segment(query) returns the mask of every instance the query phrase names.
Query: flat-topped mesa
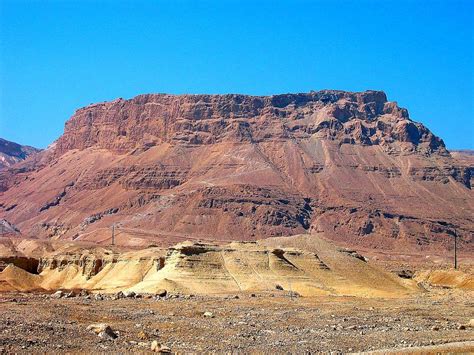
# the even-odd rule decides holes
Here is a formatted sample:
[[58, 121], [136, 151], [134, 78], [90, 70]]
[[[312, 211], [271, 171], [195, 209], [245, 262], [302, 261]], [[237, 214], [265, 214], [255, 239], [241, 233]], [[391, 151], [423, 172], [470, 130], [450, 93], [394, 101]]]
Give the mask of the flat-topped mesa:
[[379, 145], [389, 152], [411, 152], [448, 154], [442, 141], [421, 124], [410, 120], [406, 109], [398, 107], [396, 102], [388, 102], [385, 93], [379, 91], [351, 92], [324, 90], [316, 92], [267, 96], [230, 95], [182, 95], [152, 94], [140, 95], [129, 100], [120, 99], [92, 105], [79, 109], [66, 124], [63, 136], [59, 138], [55, 147], [57, 156], [73, 149], [85, 149], [93, 146], [122, 153], [141, 147], [147, 148], [161, 143], [202, 144], [212, 144], [222, 142], [258, 142], [270, 140], [301, 139], [313, 138], [339, 140], [341, 144]]

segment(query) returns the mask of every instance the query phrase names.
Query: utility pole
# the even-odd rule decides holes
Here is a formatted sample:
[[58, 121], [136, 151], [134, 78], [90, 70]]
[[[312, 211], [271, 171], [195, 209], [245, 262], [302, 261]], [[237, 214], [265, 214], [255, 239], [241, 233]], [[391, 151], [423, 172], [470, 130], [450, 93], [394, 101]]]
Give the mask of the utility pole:
[[112, 236], [111, 245], [115, 245], [115, 223], [113, 223], [112, 226]]
[[455, 228], [454, 231], [454, 268], [457, 269], [457, 232]]

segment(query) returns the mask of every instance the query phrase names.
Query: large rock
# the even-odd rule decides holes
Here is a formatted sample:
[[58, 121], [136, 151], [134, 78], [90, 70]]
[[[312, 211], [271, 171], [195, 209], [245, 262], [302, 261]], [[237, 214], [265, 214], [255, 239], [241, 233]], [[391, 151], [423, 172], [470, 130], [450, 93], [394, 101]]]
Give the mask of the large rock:
[[91, 331], [98, 335], [99, 337], [112, 340], [117, 338], [118, 336], [112, 329], [108, 324], [104, 323], [94, 323], [96, 324], [92, 324], [87, 327], [87, 330]]

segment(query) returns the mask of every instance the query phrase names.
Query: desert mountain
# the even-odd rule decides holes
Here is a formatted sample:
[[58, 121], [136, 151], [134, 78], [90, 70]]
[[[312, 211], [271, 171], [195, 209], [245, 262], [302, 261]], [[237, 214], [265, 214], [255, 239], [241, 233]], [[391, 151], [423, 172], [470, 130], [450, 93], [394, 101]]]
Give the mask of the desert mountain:
[[0, 138], [0, 169], [11, 166], [19, 162], [25, 160], [29, 156], [40, 151], [41, 150], [28, 146], [23, 146], [19, 144]]
[[424, 250], [450, 244], [455, 227], [463, 250], [473, 252], [474, 196], [471, 187], [474, 168], [471, 160], [454, 158], [447, 150], [442, 140], [421, 124], [410, 119], [407, 110], [388, 100], [382, 91], [355, 92], [326, 91], [268, 96], [222, 95], [181, 95], [153, 94], [95, 104], [79, 109], [66, 123], [64, 133], [50, 148], [0, 174], [0, 217], [15, 225], [25, 235], [34, 237], [111, 243], [111, 224], [116, 224], [115, 243], [131, 245], [154, 244], [168, 246], [180, 241], [196, 239], [225, 242], [309, 233], [317, 233], [342, 244], [387, 250], [404, 248]]

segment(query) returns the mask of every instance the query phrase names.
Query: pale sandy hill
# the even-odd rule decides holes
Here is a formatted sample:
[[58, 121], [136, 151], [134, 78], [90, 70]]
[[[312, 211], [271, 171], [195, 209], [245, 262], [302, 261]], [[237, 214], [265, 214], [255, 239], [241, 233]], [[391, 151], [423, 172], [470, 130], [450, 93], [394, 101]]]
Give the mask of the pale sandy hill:
[[[145, 293], [153, 293], [160, 289], [190, 294], [223, 294], [245, 292], [296, 292], [304, 296], [327, 295], [346, 295], [366, 297], [399, 297], [415, 292], [421, 292], [413, 280], [405, 280], [382, 270], [367, 262], [358, 254], [339, 249], [331, 244], [316, 237], [296, 236], [282, 239], [286, 243], [280, 243], [275, 239], [254, 243], [234, 242], [224, 246], [190, 242], [183, 242], [168, 249], [154, 248], [119, 253], [105, 248], [98, 247], [79, 250], [64, 247], [41, 258], [39, 268], [40, 276], [16, 271], [17, 275], [13, 278], [10, 268], [0, 274], [0, 279], [17, 289], [42, 288], [49, 290], [62, 289], [86, 289], [99, 292], [116, 292], [120, 290], [132, 290]], [[304, 245], [306, 249], [294, 248], [292, 244]]]
[[425, 270], [416, 273], [414, 279], [420, 282], [427, 282], [432, 285], [452, 288], [456, 288], [468, 290], [474, 290], [474, 275], [465, 273], [465, 272], [457, 270]]
[[23, 291], [30, 291], [39, 290], [43, 289], [42, 284], [43, 277], [39, 275], [35, 275], [28, 272], [11, 264], [10, 263], [0, 274], [0, 291], [10, 291], [14, 290]]

